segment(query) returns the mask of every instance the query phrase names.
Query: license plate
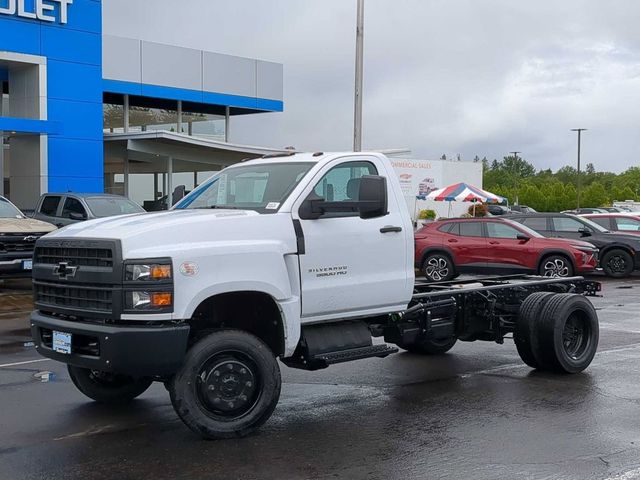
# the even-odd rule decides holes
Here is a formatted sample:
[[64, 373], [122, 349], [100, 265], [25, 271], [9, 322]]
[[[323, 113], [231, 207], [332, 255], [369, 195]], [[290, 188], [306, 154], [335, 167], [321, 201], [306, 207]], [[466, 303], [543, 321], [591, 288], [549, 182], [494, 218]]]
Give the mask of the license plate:
[[72, 334], [63, 332], [53, 331], [53, 340], [52, 342], [53, 350], [59, 353], [67, 354], [71, 354], [71, 348]]
[[31, 260], [24, 260], [23, 263], [23, 269], [26, 270], [32, 270], [33, 266], [33, 261]]

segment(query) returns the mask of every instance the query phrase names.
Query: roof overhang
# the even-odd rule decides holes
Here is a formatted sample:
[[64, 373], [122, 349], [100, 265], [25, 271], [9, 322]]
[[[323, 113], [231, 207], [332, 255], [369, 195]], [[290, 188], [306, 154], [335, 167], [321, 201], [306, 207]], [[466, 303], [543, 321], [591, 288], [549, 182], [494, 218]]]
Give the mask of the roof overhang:
[[269, 154], [286, 153], [292, 150], [278, 149], [229, 143], [202, 137], [193, 136], [167, 131], [155, 131], [151, 132], [107, 133], [104, 138], [106, 144], [126, 149], [129, 160], [152, 161], [160, 157], [170, 157], [176, 159], [201, 163], [226, 166], [246, 159], [257, 158]]

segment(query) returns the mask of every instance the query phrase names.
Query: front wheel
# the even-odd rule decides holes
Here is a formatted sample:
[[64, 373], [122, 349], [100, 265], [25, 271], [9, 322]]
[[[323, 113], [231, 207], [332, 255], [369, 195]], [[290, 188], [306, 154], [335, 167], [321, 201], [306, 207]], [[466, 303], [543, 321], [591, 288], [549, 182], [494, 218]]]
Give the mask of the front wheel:
[[169, 392], [174, 409], [183, 422], [194, 432], [207, 439], [229, 438], [246, 436], [267, 421], [273, 412], [280, 396], [281, 384], [280, 370], [274, 354], [264, 342], [252, 334], [237, 330], [219, 330], [206, 336], [193, 345], [187, 353], [182, 367], [169, 383]]
[[573, 276], [573, 266], [567, 258], [561, 255], [552, 255], [543, 259], [539, 268], [539, 275], [545, 277], [569, 277]]
[[629, 253], [624, 250], [618, 249], [609, 251], [603, 255], [601, 265], [606, 275], [615, 278], [621, 278], [630, 276], [634, 268], [633, 259]]
[[116, 403], [127, 403], [145, 392], [151, 384], [153, 380], [146, 378], [136, 378], [124, 375], [115, 374], [68, 365], [68, 372], [73, 383], [84, 395], [98, 402], [115, 404]]
[[426, 278], [431, 281], [438, 282], [452, 280], [455, 276], [455, 268], [453, 263], [449, 256], [441, 253], [431, 253], [424, 259], [422, 271]]

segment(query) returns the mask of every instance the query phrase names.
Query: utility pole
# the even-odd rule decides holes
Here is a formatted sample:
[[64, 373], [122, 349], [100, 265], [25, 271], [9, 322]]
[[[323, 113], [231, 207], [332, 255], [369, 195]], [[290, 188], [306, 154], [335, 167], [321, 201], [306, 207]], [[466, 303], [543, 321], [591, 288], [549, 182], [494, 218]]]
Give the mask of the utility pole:
[[570, 130], [578, 133], [577, 159], [577, 209], [581, 208], [580, 207], [581, 185], [581, 135], [582, 131], [588, 130], [585, 128], [576, 128]]
[[353, 151], [361, 151], [362, 147], [362, 99], [363, 77], [363, 63], [364, 19], [364, 0], [357, 0], [357, 16], [356, 39], [355, 79], [355, 94], [354, 117], [354, 136]]
[[508, 153], [511, 153], [514, 157], [514, 162], [513, 171], [515, 186], [515, 205], [519, 205], [518, 187], [519, 181], [518, 183], [517, 172], [517, 159], [518, 159], [517, 155], [522, 152], [518, 151], [513, 151]]

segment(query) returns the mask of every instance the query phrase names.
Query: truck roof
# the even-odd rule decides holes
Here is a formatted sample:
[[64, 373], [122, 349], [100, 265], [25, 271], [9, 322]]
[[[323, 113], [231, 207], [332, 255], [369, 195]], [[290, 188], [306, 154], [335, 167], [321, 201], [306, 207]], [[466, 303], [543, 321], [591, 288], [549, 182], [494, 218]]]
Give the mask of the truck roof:
[[302, 162], [316, 163], [320, 161], [326, 161], [335, 158], [350, 156], [360, 156], [364, 155], [381, 157], [383, 155], [378, 152], [357, 152], [348, 151], [344, 152], [297, 152], [267, 155], [263, 157], [244, 161], [243, 164], [252, 163], [263, 163], [268, 162], [279, 163]]

